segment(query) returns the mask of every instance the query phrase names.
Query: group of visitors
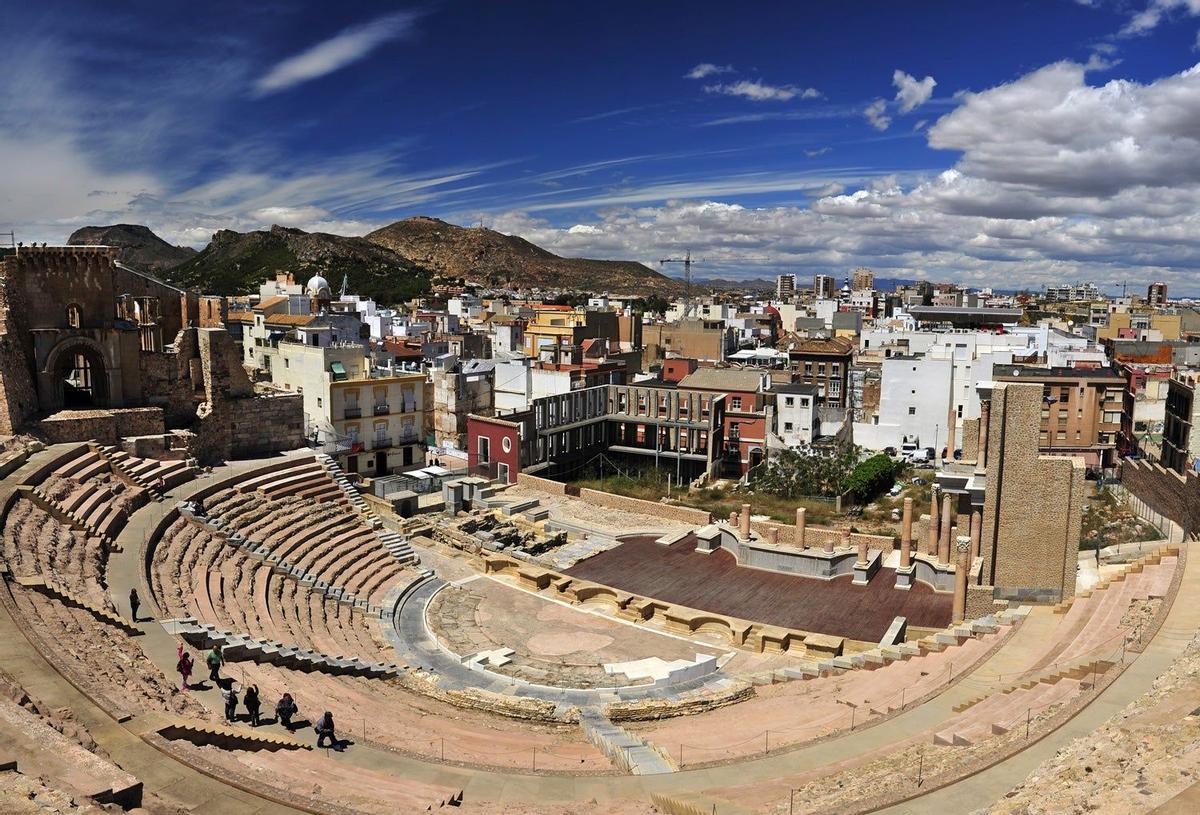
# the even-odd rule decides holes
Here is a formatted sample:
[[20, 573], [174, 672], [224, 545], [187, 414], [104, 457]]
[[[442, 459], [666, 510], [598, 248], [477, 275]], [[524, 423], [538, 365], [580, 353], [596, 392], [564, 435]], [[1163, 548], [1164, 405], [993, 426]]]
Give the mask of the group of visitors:
[[[230, 722], [236, 721], [239, 702], [245, 707], [251, 728], [261, 725], [261, 707], [262, 703], [257, 685], [252, 684], [245, 688], [240, 700], [232, 679], [221, 680], [220, 670], [226, 662], [221, 646], [217, 643], [203, 657], [209, 669], [209, 680], [221, 689], [225, 719]], [[297, 732], [293, 720], [299, 712], [296, 703], [290, 693], [284, 692], [275, 705], [276, 721], [291, 733]], [[327, 745], [339, 748], [333, 714], [326, 710], [314, 725], [318, 749]], [[182, 690], [186, 691], [191, 689], [189, 682], [194, 666], [193, 658], [181, 641], [177, 650], [177, 670], [182, 678]]]

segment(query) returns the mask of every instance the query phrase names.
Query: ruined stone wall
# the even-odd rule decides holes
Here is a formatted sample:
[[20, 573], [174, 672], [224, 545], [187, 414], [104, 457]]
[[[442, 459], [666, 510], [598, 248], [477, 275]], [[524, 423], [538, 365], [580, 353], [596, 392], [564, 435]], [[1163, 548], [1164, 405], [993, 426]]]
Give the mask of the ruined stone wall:
[[131, 436], [162, 435], [165, 431], [163, 411], [156, 407], [95, 410], [61, 411], [36, 423], [36, 428], [50, 444], [95, 440], [103, 444], [116, 445], [122, 437]]
[[197, 403], [202, 396], [202, 390], [196, 386], [203, 384], [201, 380], [193, 380], [191, 361], [199, 357], [195, 330], [185, 329], [177, 334], [168, 350], [160, 353], [142, 352], [139, 357], [138, 368], [147, 403], [162, 408], [167, 426], [175, 428], [188, 426], [195, 420]]
[[1043, 386], [1032, 383], [999, 383], [994, 390], [988, 436], [989, 443], [987, 485], [982, 532], [983, 582], [993, 584], [996, 598], [1035, 602], [1057, 602], [1073, 596], [1086, 483], [1082, 458], [1041, 456], [1037, 451]]
[[568, 495], [567, 484], [522, 473], [517, 475], [517, 484], [528, 488], [555, 495]]
[[24, 300], [20, 287], [10, 286], [10, 273], [7, 261], [0, 264], [0, 434], [13, 435], [37, 409], [37, 396], [27, 349], [28, 325], [24, 318]]
[[962, 441], [961, 448], [963, 461], [978, 461], [978, 438], [980, 419], [976, 418], [962, 420]]
[[[806, 525], [805, 530], [805, 544], [810, 548], [822, 548], [827, 541], [832, 541], [835, 547], [842, 545], [842, 531], [838, 529]], [[769, 521], [751, 520], [751, 529], [765, 540], [771, 528], [778, 529], [778, 539], [781, 544], [791, 545], [795, 536], [795, 526]], [[893, 549], [897, 540], [891, 537], [857, 532], [852, 532], [850, 536], [850, 545], [857, 546], [860, 541], [866, 542], [869, 549], [880, 550], [886, 553]]]
[[1185, 539], [1200, 532], [1200, 476], [1190, 472], [1181, 474], [1150, 462], [1125, 460], [1122, 464], [1120, 473], [1122, 486], [1133, 496], [1144, 503], [1156, 513], [1173, 521], [1182, 528]]
[[703, 527], [712, 521], [709, 513], [701, 510], [622, 496], [585, 488], [580, 490], [580, 498], [592, 504], [618, 510], [660, 517], [669, 520]]

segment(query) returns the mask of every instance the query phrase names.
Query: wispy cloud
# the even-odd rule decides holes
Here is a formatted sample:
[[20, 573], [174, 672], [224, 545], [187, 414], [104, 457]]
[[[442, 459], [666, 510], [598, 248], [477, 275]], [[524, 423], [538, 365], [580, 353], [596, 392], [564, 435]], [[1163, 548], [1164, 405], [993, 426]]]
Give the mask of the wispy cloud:
[[702, 79], [713, 75], [733, 72], [736, 69], [731, 65], [718, 65], [706, 62], [698, 64], [685, 74], [683, 78], [694, 79]]
[[347, 28], [334, 36], [276, 64], [254, 84], [253, 95], [260, 97], [285, 90], [339, 70], [364, 58], [384, 43], [405, 35], [411, 31], [418, 15], [412, 12], [398, 12], [358, 25]]
[[604, 111], [571, 119], [566, 123], [573, 124], [586, 123], [620, 116], [662, 106], [658, 104], [645, 104]]
[[821, 97], [821, 93], [813, 87], [804, 88], [793, 85], [778, 86], [767, 84], [757, 80], [741, 80], [733, 83], [722, 83], [705, 86], [704, 90], [708, 93], [742, 97], [756, 102], [771, 101], [788, 101], [798, 97], [802, 99], [813, 99]]
[[1132, 35], [1145, 34], [1157, 27], [1166, 17], [1179, 12], [1189, 16], [1195, 16], [1200, 15], [1200, 0], [1151, 0], [1142, 11], [1135, 14], [1123, 28], [1120, 33], [1124, 35]]
[[923, 80], [918, 80], [913, 76], [897, 68], [893, 75], [893, 84], [897, 89], [895, 100], [899, 103], [899, 113], [909, 113], [929, 100], [937, 83], [933, 76], [926, 76]]
[[882, 98], [878, 98], [866, 106], [863, 111], [863, 114], [872, 127], [880, 131], [886, 130], [891, 124], [891, 117], [886, 115], [887, 101]]

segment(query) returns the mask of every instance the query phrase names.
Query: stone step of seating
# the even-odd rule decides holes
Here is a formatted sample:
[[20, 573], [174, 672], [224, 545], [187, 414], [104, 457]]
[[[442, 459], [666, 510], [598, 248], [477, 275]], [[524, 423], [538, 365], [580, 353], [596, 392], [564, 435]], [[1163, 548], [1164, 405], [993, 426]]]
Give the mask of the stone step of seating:
[[344, 472], [333, 458], [324, 453], [316, 453], [315, 458], [331, 476], [338, 487], [354, 507], [362, 512], [370, 512], [370, 507], [346, 476]]
[[676, 771], [673, 762], [658, 749], [642, 739], [613, 723], [597, 711], [588, 711], [581, 714], [580, 723], [586, 737], [617, 766], [635, 775], [646, 775], [672, 773]]
[[962, 712], [988, 699], [1001, 695], [1011, 694], [1020, 690], [1029, 690], [1040, 684], [1056, 684], [1064, 680], [1078, 681], [1087, 689], [1091, 687], [1090, 678], [1101, 676], [1117, 663], [1106, 659], [1082, 660], [1067, 666], [1053, 666], [1025, 677], [1004, 687], [993, 690], [986, 694], [969, 699], [954, 706], [954, 712]]
[[13, 581], [24, 587], [39, 591], [67, 605], [84, 610], [100, 621], [117, 628], [130, 635], [137, 636], [143, 633], [134, 622], [105, 608], [100, 607], [80, 597], [57, 582], [42, 576], [16, 576]]
[[145, 733], [154, 732], [169, 740], [185, 740], [200, 746], [212, 746], [229, 750], [311, 750], [314, 746], [294, 737], [261, 729], [253, 729], [214, 724], [169, 714], [153, 713], [138, 717], [146, 720], [140, 729]]
[[534, 522], [544, 521], [550, 517], [550, 509], [543, 507], [537, 507], [532, 509], [528, 510], [523, 513], [526, 518]]
[[419, 557], [408, 542], [397, 533], [389, 531], [378, 532], [379, 540], [401, 565], [420, 563]]
[[276, 572], [334, 600], [359, 609], [373, 616], [379, 616], [381, 606], [370, 604], [367, 598], [359, 598], [341, 586], [333, 585], [272, 553], [267, 547], [248, 539], [239, 532], [233, 530], [221, 519], [209, 517], [195, 502], [182, 501], [176, 504], [181, 516], [199, 525], [226, 542], [239, 548], [253, 559], [266, 563]]
[[536, 508], [541, 504], [538, 498], [530, 498], [525, 500], [519, 500], [506, 503], [500, 506], [501, 513], [506, 516], [510, 516]]
[[1124, 581], [1128, 575], [1141, 573], [1148, 566], [1155, 566], [1160, 565], [1164, 557], [1177, 557], [1179, 553], [1179, 547], [1175, 545], [1168, 545], [1156, 549], [1126, 564], [1117, 572], [1101, 580], [1091, 588], [1078, 593], [1073, 597], [1057, 604], [1053, 609], [1054, 614], [1065, 614], [1072, 606], [1076, 600], [1089, 598], [1094, 594], [1105, 590], [1115, 583]]
[[749, 815], [749, 810], [726, 799], [691, 793], [654, 793], [649, 796], [655, 811], [671, 815], [709, 815], [714, 812], [718, 812], [722, 815]]
[[65, 526], [80, 531], [87, 531], [86, 525], [56, 501], [48, 496], [40, 487], [30, 487], [26, 485], [20, 485], [17, 489], [28, 497], [43, 510], [49, 514], [57, 521]]
[[198, 622], [193, 618], [163, 619], [162, 624], [169, 632], [182, 637], [197, 648], [206, 650], [220, 644], [225, 658], [230, 661], [248, 661], [271, 664], [294, 670], [325, 673], [333, 675], [348, 675], [372, 678], [387, 678], [399, 675], [404, 669], [396, 664], [368, 662], [359, 658], [325, 654], [311, 650], [287, 645], [280, 642], [255, 638], [242, 634], [223, 630], [211, 624]]

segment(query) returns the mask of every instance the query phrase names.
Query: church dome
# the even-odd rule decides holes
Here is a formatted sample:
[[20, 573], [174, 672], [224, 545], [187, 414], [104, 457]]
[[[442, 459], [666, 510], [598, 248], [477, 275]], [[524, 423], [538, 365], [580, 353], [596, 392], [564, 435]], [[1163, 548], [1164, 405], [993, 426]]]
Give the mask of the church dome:
[[331, 299], [331, 292], [328, 281], [323, 277], [319, 275], [315, 275], [306, 283], [306, 293], [311, 297], [321, 299]]

